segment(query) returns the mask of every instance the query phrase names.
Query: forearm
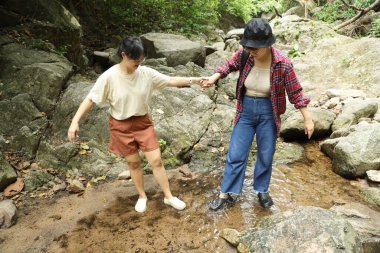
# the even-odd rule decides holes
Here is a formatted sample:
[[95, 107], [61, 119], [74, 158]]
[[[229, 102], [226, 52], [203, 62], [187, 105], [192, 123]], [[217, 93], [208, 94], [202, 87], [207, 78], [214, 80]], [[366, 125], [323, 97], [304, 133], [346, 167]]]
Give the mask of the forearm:
[[308, 107], [300, 107], [299, 109], [302, 115], [303, 115], [304, 121], [312, 120], [311, 114], [310, 113], [308, 109], [306, 108]]
[[86, 97], [79, 107], [75, 115], [72, 120], [72, 122], [79, 123], [80, 119], [93, 107], [94, 103], [93, 101]]
[[217, 73], [219, 72], [215, 73], [210, 77], [210, 78], [213, 83], [215, 83], [219, 79], [222, 77], [222, 73]]
[[171, 77], [169, 81], [169, 85], [167, 86], [174, 87], [186, 87], [190, 86], [192, 82], [195, 78], [193, 77]]

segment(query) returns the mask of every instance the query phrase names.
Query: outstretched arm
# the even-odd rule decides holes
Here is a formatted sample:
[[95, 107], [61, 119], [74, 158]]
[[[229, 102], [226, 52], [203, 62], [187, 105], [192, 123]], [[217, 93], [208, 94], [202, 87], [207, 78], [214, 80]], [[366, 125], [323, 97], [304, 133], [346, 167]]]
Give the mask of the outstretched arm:
[[207, 79], [203, 77], [170, 77], [169, 83], [168, 86], [171, 87], [187, 87], [191, 85], [192, 84], [196, 84], [201, 85], [202, 80], [203, 80]]
[[75, 115], [72, 120], [71, 124], [68, 131], [68, 136], [70, 143], [73, 143], [75, 139], [78, 135], [79, 129], [79, 122], [82, 117], [93, 107], [94, 103], [93, 101], [86, 97], [79, 107]]

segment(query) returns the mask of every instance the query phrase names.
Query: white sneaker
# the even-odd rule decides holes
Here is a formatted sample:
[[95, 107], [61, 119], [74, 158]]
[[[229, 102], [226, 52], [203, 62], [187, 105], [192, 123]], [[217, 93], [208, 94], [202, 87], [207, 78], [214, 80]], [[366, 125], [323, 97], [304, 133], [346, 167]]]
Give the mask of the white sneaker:
[[169, 205], [178, 210], [183, 210], [186, 206], [186, 204], [182, 201], [176, 197], [173, 197], [169, 199], [165, 198], [164, 199], [164, 203], [167, 205]]
[[147, 203], [147, 198], [139, 198], [135, 206], [136, 213], [137, 212], [142, 213], [146, 211]]

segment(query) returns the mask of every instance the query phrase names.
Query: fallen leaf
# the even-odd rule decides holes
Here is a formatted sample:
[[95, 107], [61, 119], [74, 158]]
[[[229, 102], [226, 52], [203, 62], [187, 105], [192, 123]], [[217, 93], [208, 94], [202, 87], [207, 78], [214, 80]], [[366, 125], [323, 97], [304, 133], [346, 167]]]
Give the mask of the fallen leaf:
[[88, 145], [84, 144], [82, 146], [81, 144], [81, 149], [85, 150], [89, 150], [90, 149]]
[[7, 197], [11, 197], [16, 195], [21, 192], [24, 186], [24, 182], [23, 178], [17, 178], [16, 182], [15, 182], [7, 187], [4, 191], [4, 196]]
[[86, 181], [86, 177], [82, 176], [81, 176], [77, 179], [81, 181]]
[[103, 175], [103, 176], [96, 178], [91, 179], [90, 182], [97, 183], [98, 181], [105, 180], [106, 179], [106, 175]]
[[25, 35], [26, 33], [28, 36], [33, 37], [33, 35], [28, 29], [24, 28]]
[[227, 95], [223, 95], [223, 97], [227, 100], [229, 100], [229, 96]]
[[79, 154], [83, 155], [87, 154], [87, 151], [85, 150], [81, 150], [80, 149]]
[[194, 148], [202, 148], [204, 145], [200, 143], [198, 143], [194, 145]]

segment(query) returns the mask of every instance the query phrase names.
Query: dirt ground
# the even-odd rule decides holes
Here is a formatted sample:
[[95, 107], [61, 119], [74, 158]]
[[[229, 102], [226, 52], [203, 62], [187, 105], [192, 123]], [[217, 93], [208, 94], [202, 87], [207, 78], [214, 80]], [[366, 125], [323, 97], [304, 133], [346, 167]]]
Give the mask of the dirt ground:
[[[184, 182], [175, 179], [176, 171], [171, 171], [170, 173], [172, 191], [186, 202], [189, 208], [182, 211], [177, 211], [163, 203], [163, 195], [158, 186], [151, 175], [145, 176], [145, 182], [148, 198], [148, 208], [146, 212], [141, 214], [135, 212], [134, 205], [137, 199], [137, 195], [132, 183], [127, 181], [115, 181], [87, 189], [83, 195], [68, 195], [49, 200], [35, 200], [27, 207], [21, 208], [18, 219], [17, 224], [8, 229], [1, 231], [0, 238], [0, 252], [6, 253], [35, 252], [236, 252], [236, 250], [218, 236], [218, 227], [216, 221], [223, 213], [209, 213], [208, 204], [209, 199], [200, 196], [206, 189], [212, 190], [215, 186], [209, 182], [202, 182], [201, 178], [196, 181]], [[225, 224], [232, 227], [235, 223], [234, 217], [229, 217]], [[243, 221], [236, 221], [239, 226]], [[215, 180], [215, 184], [219, 182]]]

